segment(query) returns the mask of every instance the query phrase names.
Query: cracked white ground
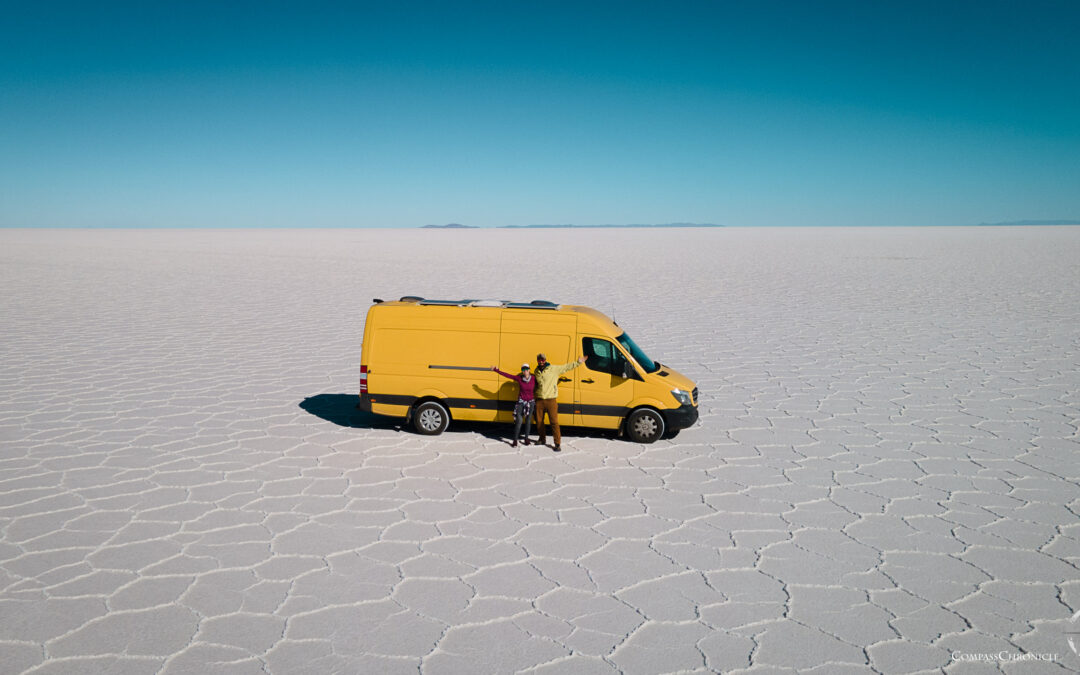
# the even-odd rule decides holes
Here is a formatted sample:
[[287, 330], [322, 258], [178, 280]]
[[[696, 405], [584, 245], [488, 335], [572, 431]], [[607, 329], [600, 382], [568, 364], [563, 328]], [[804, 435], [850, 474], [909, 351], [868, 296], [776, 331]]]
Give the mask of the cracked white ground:
[[[5, 673], [166, 673], [739, 672], [1072, 672], [1080, 666], [1065, 637], [1080, 603], [1080, 300], [1080, 228], [347, 231], [0, 231], [0, 669]], [[569, 430], [560, 455], [537, 446], [510, 448], [502, 439], [511, 426], [455, 426], [439, 437], [424, 437], [350, 412], [357, 388], [363, 319], [371, 298], [405, 295], [581, 302], [613, 315], [651, 355], [694, 378], [701, 390], [701, 422], [674, 439], [647, 446]], [[1050, 654], [1057, 659], [972, 662], [965, 654]], [[558, 261], [548, 268], [515, 263], [538, 253]]]

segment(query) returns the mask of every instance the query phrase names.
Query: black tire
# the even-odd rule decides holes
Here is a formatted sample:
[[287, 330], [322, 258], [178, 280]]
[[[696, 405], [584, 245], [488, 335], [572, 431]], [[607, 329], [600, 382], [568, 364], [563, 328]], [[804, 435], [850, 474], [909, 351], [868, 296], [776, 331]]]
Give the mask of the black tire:
[[663, 417], [656, 411], [649, 408], [639, 408], [629, 415], [626, 423], [627, 433], [631, 440], [638, 443], [652, 443], [665, 435], [665, 423]]
[[423, 435], [440, 435], [447, 427], [450, 419], [448, 411], [442, 404], [436, 401], [425, 401], [417, 406], [412, 414], [412, 420], [415, 431]]

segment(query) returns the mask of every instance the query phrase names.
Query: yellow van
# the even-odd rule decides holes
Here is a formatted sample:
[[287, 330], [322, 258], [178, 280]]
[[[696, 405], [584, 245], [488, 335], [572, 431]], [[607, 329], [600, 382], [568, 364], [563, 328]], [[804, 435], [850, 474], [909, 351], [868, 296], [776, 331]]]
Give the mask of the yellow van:
[[489, 300], [431, 300], [408, 295], [395, 302], [375, 299], [367, 315], [362, 346], [359, 408], [376, 414], [404, 418], [421, 434], [434, 435], [443, 432], [451, 420], [512, 422], [518, 386], [490, 370], [493, 365], [507, 372], [517, 372], [524, 362], [534, 366], [537, 353], [544, 353], [552, 364], [569, 363], [584, 354], [586, 362], [560, 378], [558, 407], [560, 424], [620, 430], [636, 442], [649, 443], [695, 424], [698, 418], [698, 391], [692, 380], [648, 357], [620, 327], [602, 313], [588, 307], [540, 301], [527, 303]]

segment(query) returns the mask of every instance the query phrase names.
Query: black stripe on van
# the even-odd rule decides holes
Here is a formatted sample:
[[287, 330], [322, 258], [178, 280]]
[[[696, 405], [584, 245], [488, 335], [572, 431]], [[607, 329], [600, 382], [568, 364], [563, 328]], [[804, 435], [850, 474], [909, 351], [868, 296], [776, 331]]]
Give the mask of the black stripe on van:
[[[569, 415], [578, 414], [595, 416], [624, 417], [631, 409], [627, 407], [603, 405], [559, 403], [558, 410], [561, 415]], [[490, 410], [513, 411], [517, 400], [497, 400], [477, 398], [449, 398], [442, 401], [450, 408], [480, 410]], [[372, 403], [407, 406], [411, 406], [419, 397], [409, 395], [369, 394], [369, 398]]]
[[[580, 414], [587, 415], [621, 417], [627, 414], [630, 409], [622, 406], [584, 405], [565, 403], [560, 403], [558, 407], [559, 413], [565, 415]], [[451, 408], [482, 410], [494, 410], [513, 411], [517, 400], [503, 400], [499, 401], [488, 399], [452, 398], [443, 401]]]
[[411, 406], [419, 397], [406, 395], [378, 394], [369, 393], [368, 398], [371, 403], [394, 405]]
[[599, 416], [622, 417], [626, 415], [631, 409], [623, 406], [560, 404], [559, 409], [560, 413], [566, 412], [587, 415]]
[[[450, 408], [485, 410], [495, 410], [499, 409], [500, 401], [491, 399], [455, 398], [448, 398], [443, 401]], [[512, 402], [509, 409], [513, 409]]]

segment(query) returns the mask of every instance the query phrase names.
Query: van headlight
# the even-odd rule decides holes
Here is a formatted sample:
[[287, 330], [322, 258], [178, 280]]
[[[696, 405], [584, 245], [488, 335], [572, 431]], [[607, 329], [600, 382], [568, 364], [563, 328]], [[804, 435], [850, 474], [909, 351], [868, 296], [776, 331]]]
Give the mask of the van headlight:
[[690, 392], [689, 392], [676, 388], [671, 391], [672, 394], [677, 401], [682, 405], [692, 405], [692, 398]]

